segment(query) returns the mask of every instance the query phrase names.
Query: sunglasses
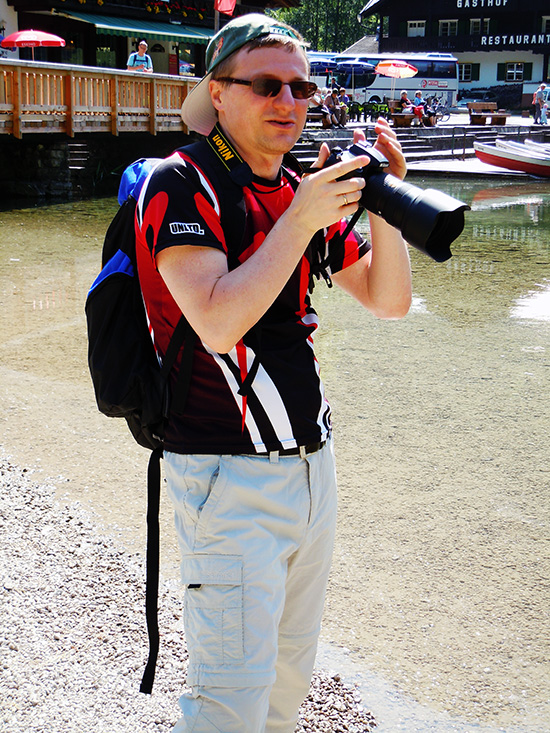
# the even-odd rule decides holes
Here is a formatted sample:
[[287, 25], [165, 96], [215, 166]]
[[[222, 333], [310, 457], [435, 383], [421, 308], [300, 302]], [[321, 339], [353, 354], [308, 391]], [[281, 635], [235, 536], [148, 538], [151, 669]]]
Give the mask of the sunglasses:
[[276, 97], [280, 92], [283, 85], [289, 85], [293, 99], [303, 100], [311, 98], [317, 90], [317, 85], [309, 81], [302, 81], [284, 82], [278, 79], [263, 78], [259, 78], [252, 81], [227, 77], [221, 77], [218, 81], [246, 86], [250, 86], [253, 93], [262, 97]]

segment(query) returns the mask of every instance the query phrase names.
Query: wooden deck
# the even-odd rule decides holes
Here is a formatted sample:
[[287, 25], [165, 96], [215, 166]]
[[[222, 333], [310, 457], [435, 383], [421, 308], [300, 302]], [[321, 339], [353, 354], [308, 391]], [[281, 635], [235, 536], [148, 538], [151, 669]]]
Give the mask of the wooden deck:
[[153, 135], [164, 132], [188, 132], [180, 116], [181, 105], [191, 88], [198, 82], [197, 78], [140, 73], [83, 66], [54, 65], [38, 62], [8, 61], [0, 58], [0, 134], [8, 134], [20, 139], [25, 135], [35, 133], [61, 133], [73, 138], [76, 133], [102, 132], [117, 135], [128, 132], [148, 132]]

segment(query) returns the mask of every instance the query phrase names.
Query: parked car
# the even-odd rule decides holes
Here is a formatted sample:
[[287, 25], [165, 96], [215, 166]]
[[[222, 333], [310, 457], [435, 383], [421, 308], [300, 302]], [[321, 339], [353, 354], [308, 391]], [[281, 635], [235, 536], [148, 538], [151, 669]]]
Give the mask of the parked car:
[[459, 92], [459, 99], [455, 107], [451, 108], [453, 112], [466, 113], [468, 112], [467, 103], [472, 102], [479, 102], [483, 101], [496, 102], [498, 105], [498, 97], [496, 93], [487, 89], [476, 89], [469, 91]]

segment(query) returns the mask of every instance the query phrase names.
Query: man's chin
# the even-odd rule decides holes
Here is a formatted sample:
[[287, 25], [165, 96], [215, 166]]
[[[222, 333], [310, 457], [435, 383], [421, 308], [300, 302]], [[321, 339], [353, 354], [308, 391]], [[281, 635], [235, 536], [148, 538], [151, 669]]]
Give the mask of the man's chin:
[[279, 152], [284, 148], [283, 152], [288, 152], [295, 144], [299, 138], [302, 132], [303, 127], [295, 123], [288, 126], [278, 125], [274, 124], [270, 126], [270, 131], [269, 138], [273, 145], [281, 149]]

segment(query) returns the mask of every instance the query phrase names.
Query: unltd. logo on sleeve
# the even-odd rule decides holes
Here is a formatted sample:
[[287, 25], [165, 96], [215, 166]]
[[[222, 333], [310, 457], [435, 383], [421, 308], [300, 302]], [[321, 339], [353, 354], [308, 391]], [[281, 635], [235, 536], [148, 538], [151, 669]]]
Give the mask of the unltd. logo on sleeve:
[[199, 235], [204, 235], [204, 229], [197, 223], [171, 222], [169, 226], [170, 226], [170, 232], [173, 234], [187, 233]]

